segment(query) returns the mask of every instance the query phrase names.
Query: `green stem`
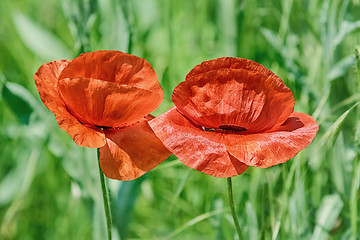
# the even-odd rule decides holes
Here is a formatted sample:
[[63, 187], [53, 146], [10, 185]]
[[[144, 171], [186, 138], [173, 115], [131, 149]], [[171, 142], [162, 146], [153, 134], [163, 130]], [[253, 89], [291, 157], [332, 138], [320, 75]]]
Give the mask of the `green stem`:
[[231, 177], [229, 177], [227, 178], [228, 188], [228, 193], [229, 201], [231, 209], [232, 215], [239, 239], [240, 240], [242, 240], [242, 234], [238, 219], [236, 214], [236, 210], [235, 209], [233, 196], [232, 185]]
[[110, 209], [109, 192], [107, 189], [105, 182], [104, 174], [100, 166], [100, 160], [99, 162], [100, 154], [100, 149], [97, 149], [97, 154], [99, 170], [100, 179], [102, 191], [103, 198], [104, 204], [105, 213], [107, 226], [107, 230], [108, 240], [110, 240], [112, 239], [111, 235], [112, 221], [111, 213]]

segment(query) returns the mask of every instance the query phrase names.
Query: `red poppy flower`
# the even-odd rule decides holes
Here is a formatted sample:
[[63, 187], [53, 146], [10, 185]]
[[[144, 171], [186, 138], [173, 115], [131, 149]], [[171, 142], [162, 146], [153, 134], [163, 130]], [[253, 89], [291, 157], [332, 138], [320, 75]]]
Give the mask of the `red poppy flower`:
[[135, 179], [156, 166], [169, 156], [170, 154], [153, 132], [147, 122], [152, 117], [146, 116], [158, 107], [163, 100], [161, 87], [157, 79], [156, 74], [149, 63], [142, 58], [116, 51], [98, 51], [83, 54], [72, 60], [65, 60], [55, 61], [42, 65], [34, 76], [35, 82], [41, 98], [49, 110], [53, 112], [60, 127], [70, 135], [78, 146], [94, 148], [100, 148], [100, 166], [107, 177], [122, 180], [128, 180]]
[[185, 81], [180, 83], [175, 89], [172, 97], [175, 107], [149, 122], [150, 126], [168, 149], [172, 152], [187, 166], [216, 177], [229, 177], [241, 174], [250, 166], [265, 168], [282, 163], [292, 158], [312, 141], [318, 131], [318, 125], [312, 117], [303, 113], [293, 112], [295, 102], [291, 90], [282, 82], [280, 78], [260, 64], [246, 59], [226, 57], [208, 61], [196, 66], [187, 76]]

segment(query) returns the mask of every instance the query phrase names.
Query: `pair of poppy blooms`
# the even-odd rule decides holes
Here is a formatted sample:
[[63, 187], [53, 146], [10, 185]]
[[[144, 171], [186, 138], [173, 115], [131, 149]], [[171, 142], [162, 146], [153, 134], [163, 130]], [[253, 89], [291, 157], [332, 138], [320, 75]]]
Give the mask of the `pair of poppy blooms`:
[[291, 91], [278, 76], [258, 63], [246, 59], [226, 57], [208, 61], [196, 66], [175, 89], [172, 98], [175, 106], [160, 116], [155, 118], [149, 114], [157, 108], [163, 100], [162, 91], [155, 72], [147, 61], [141, 58], [117, 51], [97, 51], [82, 54], [73, 60], [55, 61], [42, 65], [34, 76], [36, 85], [42, 100], [49, 110], [53, 112], [60, 127], [70, 135], [79, 147], [100, 148], [100, 165], [106, 177], [122, 180], [131, 180], [139, 177], [159, 164], [173, 153], [187, 166], [216, 177], [229, 177], [241, 174], [250, 166], [265, 168], [282, 163], [292, 158], [312, 141], [319, 129], [315, 120], [307, 114], [294, 112], [294, 98]]

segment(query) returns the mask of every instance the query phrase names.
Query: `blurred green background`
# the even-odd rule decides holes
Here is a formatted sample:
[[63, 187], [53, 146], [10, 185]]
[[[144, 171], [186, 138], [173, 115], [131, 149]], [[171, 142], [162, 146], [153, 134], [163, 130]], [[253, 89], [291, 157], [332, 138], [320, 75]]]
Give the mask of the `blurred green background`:
[[[356, 54], [360, 49], [360, 0], [275, 0], [271, 1], [251, 0], [121, 0], [50, 0], [44, 1], [0, 0], [0, 239], [105, 239], [105, 223], [95, 150], [77, 147], [68, 135], [58, 127], [53, 115], [41, 102], [32, 77], [42, 64], [54, 60], [75, 58], [80, 52], [107, 49], [120, 50], [147, 59], [156, 71], [164, 91], [165, 101], [154, 114], [159, 115], [172, 106], [171, 97], [173, 89], [194, 66], [205, 60], [226, 56], [236, 56], [255, 60], [275, 72], [292, 90], [296, 99], [295, 110], [310, 114], [319, 122], [320, 129], [315, 141], [293, 159], [284, 164], [267, 169], [250, 168], [243, 174], [233, 178], [236, 207], [245, 239], [330, 239], [353, 240], [360, 239], [360, 146], [360, 96], [360, 69], [359, 58]], [[113, 230], [114, 239], [234, 239], [235, 233], [227, 198], [226, 179], [215, 178], [187, 168], [173, 156], [139, 179], [130, 182], [108, 181], [111, 192], [114, 223]]]

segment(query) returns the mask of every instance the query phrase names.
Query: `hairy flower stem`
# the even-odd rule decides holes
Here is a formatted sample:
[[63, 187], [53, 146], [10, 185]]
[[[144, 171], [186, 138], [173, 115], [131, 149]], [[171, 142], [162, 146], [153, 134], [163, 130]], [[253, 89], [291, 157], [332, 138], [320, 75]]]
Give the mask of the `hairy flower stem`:
[[107, 230], [108, 240], [110, 240], [112, 239], [111, 235], [112, 221], [111, 213], [109, 196], [109, 192], [107, 189], [105, 182], [104, 174], [100, 166], [100, 160], [99, 162], [100, 154], [100, 149], [97, 149], [97, 156], [99, 169], [99, 173], [102, 191], [103, 198], [104, 204], [105, 213], [107, 226]]
[[238, 219], [237, 217], [235, 208], [234, 203], [232, 187], [232, 182], [231, 177], [229, 177], [227, 178], [228, 188], [228, 196], [231, 209], [232, 215], [239, 239], [240, 240], [242, 240], [242, 234]]

